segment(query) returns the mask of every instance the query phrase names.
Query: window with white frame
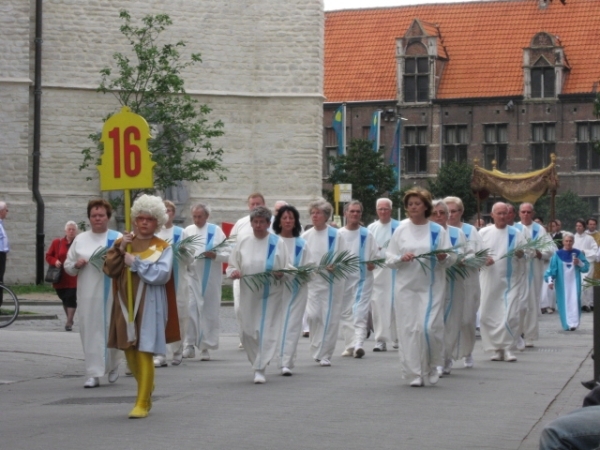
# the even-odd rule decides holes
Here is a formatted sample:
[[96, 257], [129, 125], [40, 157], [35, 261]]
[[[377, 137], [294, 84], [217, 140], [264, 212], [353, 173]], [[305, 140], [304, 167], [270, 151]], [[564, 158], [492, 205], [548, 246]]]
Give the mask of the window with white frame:
[[405, 168], [405, 173], [412, 174], [423, 173], [427, 173], [427, 127], [404, 127], [404, 138]]
[[467, 162], [467, 125], [445, 125], [444, 130], [443, 158], [444, 164], [452, 162], [465, 163]]
[[577, 164], [577, 170], [582, 171], [600, 171], [600, 154], [595, 150], [595, 146], [600, 142], [600, 122], [582, 122], [577, 124], [577, 140], [576, 144]]
[[555, 123], [539, 123], [537, 124], [532, 124], [532, 140], [530, 146], [531, 151], [532, 169], [535, 170], [541, 169], [549, 165], [551, 160], [550, 155], [555, 152]]
[[496, 168], [502, 171], [506, 171], [507, 167], [508, 132], [507, 124], [489, 124], [484, 126], [484, 143], [483, 147], [484, 157], [484, 167], [490, 171], [493, 167], [493, 161], [496, 160]]

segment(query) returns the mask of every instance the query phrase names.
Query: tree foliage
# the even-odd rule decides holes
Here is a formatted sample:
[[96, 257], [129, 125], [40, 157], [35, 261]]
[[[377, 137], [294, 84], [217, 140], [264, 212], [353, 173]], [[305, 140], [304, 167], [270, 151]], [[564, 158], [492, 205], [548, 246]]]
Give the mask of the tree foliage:
[[439, 170], [436, 178], [432, 180], [428, 180], [429, 188], [433, 198], [443, 198], [449, 196], [455, 196], [462, 199], [464, 206], [463, 221], [469, 221], [477, 212], [477, 204], [476, 199], [471, 189], [471, 182], [473, 170], [472, 166], [465, 163], [452, 162], [443, 165]]
[[[556, 197], [555, 206], [555, 218], [560, 220], [562, 225], [562, 229], [569, 231], [575, 231], [575, 221], [581, 218], [585, 220], [591, 216], [592, 212], [589, 204], [570, 189]], [[538, 200], [534, 206], [536, 216], [543, 219], [544, 224], [548, 224], [550, 217], [550, 195], [546, 195]]]
[[[350, 143], [346, 154], [331, 158], [333, 169], [327, 181], [333, 185], [351, 183], [353, 198], [360, 201], [363, 205], [363, 223], [367, 224], [376, 219], [375, 209], [377, 199], [381, 197], [389, 197], [394, 203], [394, 212], [401, 203], [399, 193], [394, 190], [396, 186], [396, 178], [393, 165], [386, 162], [384, 153], [372, 151], [372, 141], [361, 139], [354, 139]], [[323, 193], [333, 202], [333, 196], [331, 191]]]
[[[207, 105], [201, 104], [186, 93], [181, 71], [201, 61], [200, 54], [192, 53], [189, 60], [184, 61], [181, 52], [185, 46], [185, 42], [159, 44], [159, 36], [173, 23], [167, 14], [146, 15], [139, 26], [132, 23], [131, 15], [125, 10], [120, 10], [120, 17], [124, 23], [119, 29], [131, 46], [132, 53], [115, 53], [113, 57], [116, 68], [105, 67], [100, 71], [101, 81], [97, 91], [114, 95], [121, 107], [104, 117], [104, 121], [125, 106], [145, 118], [152, 128], [153, 139], [149, 140], [148, 144], [153, 160], [157, 163], [154, 169], [155, 189], [163, 191], [181, 181], [196, 181], [208, 180], [211, 174], [215, 174], [223, 181], [225, 168], [221, 165], [223, 150], [212, 148], [211, 139], [223, 135], [223, 124], [220, 120], [210, 123], [207, 117], [212, 111]], [[99, 132], [88, 135], [95, 145], [82, 150], [83, 158], [80, 170], [89, 168], [92, 164], [97, 165], [103, 149]]]

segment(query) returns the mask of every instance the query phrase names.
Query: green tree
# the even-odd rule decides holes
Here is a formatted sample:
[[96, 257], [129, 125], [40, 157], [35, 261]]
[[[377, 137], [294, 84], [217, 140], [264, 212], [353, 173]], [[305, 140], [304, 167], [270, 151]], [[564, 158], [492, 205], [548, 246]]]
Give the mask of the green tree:
[[[569, 231], [575, 231], [575, 223], [577, 219], [583, 219], [585, 220], [591, 216], [592, 212], [589, 204], [571, 190], [568, 190], [556, 198], [555, 205], [555, 217], [561, 221], [562, 229]], [[534, 206], [536, 216], [542, 217], [545, 224], [549, 223], [550, 217], [550, 196], [546, 195], [537, 200]]]
[[[124, 105], [145, 118], [152, 128], [153, 139], [149, 140], [148, 146], [156, 165], [154, 169], [155, 189], [162, 192], [182, 181], [198, 182], [209, 179], [210, 174], [215, 174], [223, 181], [225, 168], [221, 165], [223, 150], [212, 148], [211, 139], [223, 135], [223, 124], [220, 120], [210, 123], [207, 117], [212, 111], [208, 106], [200, 103], [187, 94], [184, 88], [184, 80], [180, 75], [183, 70], [201, 61], [200, 54], [192, 53], [189, 60], [184, 61], [181, 52], [185, 46], [185, 42], [159, 44], [159, 36], [173, 23], [167, 14], [146, 15], [139, 26], [133, 24], [130, 14], [124, 9], [119, 12], [123, 23], [120, 29], [132, 48], [131, 54], [116, 53], [112, 56], [116, 65], [114, 76], [112, 68], [106, 67], [101, 70], [101, 83], [96, 91], [115, 95], [120, 107], [103, 118], [104, 122]], [[80, 170], [89, 169], [92, 165], [98, 165], [103, 148], [99, 133], [88, 135], [94, 145], [82, 150], [83, 158]]]
[[477, 204], [476, 199], [471, 189], [471, 182], [473, 170], [473, 166], [463, 163], [452, 162], [443, 165], [439, 170], [436, 178], [432, 180], [428, 180], [429, 190], [434, 198], [443, 198], [447, 196], [454, 196], [458, 197], [463, 201], [464, 209], [463, 220], [468, 221], [477, 213]]
[[[395, 191], [396, 181], [393, 164], [386, 163], [384, 153], [372, 151], [372, 141], [361, 139], [354, 139], [350, 143], [346, 154], [331, 158], [333, 169], [327, 181], [333, 185], [348, 183], [352, 184], [353, 198], [360, 201], [363, 205], [363, 223], [368, 224], [376, 219], [375, 208], [377, 199], [381, 197], [388, 197], [394, 202], [394, 210], [399, 207], [401, 198], [399, 192]], [[333, 201], [332, 191], [325, 191], [324, 195], [331, 201]]]

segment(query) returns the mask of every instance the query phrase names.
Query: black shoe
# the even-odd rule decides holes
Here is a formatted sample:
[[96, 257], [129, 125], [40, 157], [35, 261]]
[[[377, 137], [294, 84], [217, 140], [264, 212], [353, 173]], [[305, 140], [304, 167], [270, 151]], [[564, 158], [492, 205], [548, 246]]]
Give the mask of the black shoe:
[[588, 306], [582, 306], [581, 310], [584, 312], [589, 312], [587, 313], [591, 312], [591, 308]]
[[593, 380], [586, 381], [582, 381], [581, 383], [586, 389], [591, 390], [598, 386], [600, 386], [600, 383], [595, 380], [591, 379]]

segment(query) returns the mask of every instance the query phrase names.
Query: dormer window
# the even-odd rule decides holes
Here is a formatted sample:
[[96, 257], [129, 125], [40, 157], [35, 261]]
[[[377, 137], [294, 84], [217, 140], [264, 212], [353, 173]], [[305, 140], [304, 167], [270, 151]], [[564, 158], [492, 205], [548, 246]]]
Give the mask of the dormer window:
[[564, 51], [557, 37], [544, 32], [536, 34], [532, 40], [529, 47], [524, 49], [524, 78], [525, 82], [524, 91], [525, 98], [536, 99], [555, 99], [561, 92], [565, 74], [569, 67], [564, 54]]
[[448, 58], [438, 26], [415, 19], [402, 38], [397, 39], [396, 47], [397, 51], [398, 95], [400, 103], [426, 103], [435, 98], [443, 67]]

